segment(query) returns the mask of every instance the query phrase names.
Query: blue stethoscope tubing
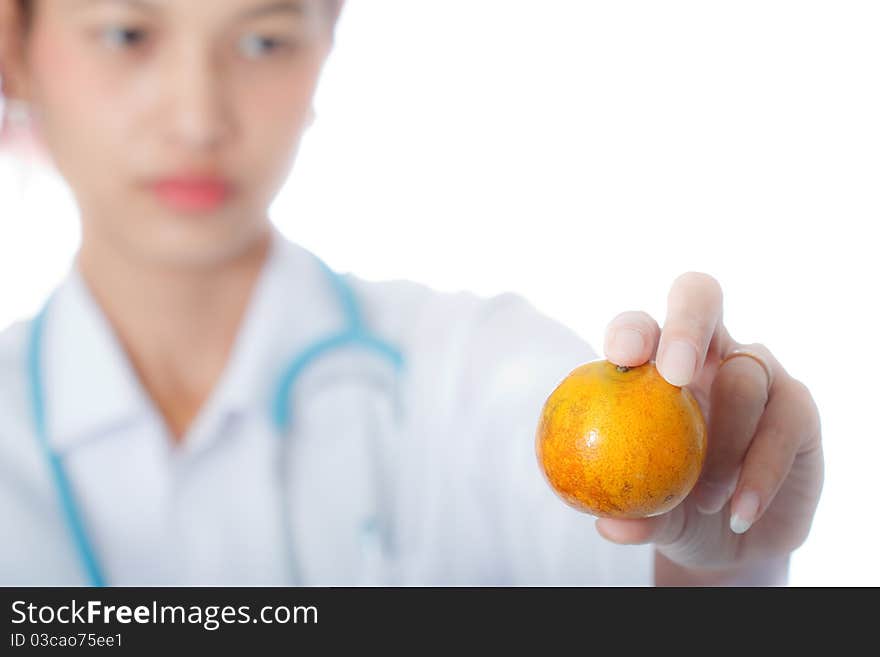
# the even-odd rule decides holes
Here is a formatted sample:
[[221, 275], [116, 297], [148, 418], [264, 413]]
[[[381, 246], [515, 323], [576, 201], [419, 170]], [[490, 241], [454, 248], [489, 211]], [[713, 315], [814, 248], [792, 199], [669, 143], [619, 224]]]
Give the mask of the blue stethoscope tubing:
[[[295, 383], [310, 364], [334, 350], [351, 346], [374, 352], [390, 363], [398, 375], [405, 366], [405, 359], [398, 349], [370, 332], [366, 326], [354, 293], [344, 279], [319, 258], [312, 254], [328, 278], [345, 317], [345, 325], [341, 330], [311, 343], [291, 360], [280, 376], [271, 400], [270, 415], [273, 427], [284, 445], [294, 419], [289, 401]], [[75, 495], [61, 456], [51, 448], [48, 436], [46, 403], [42, 373], [42, 346], [46, 313], [51, 297], [31, 323], [27, 354], [27, 372], [35, 434], [49, 466], [51, 476], [70, 537], [89, 585], [96, 587], [107, 586], [107, 581], [85, 527], [82, 515], [75, 501]], [[293, 581], [297, 580], [293, 554], [288, 495], [282, 489], [282, 508], [288, 564]], [[286, 458], [280, 458], [281, 477], [284, 484]]]

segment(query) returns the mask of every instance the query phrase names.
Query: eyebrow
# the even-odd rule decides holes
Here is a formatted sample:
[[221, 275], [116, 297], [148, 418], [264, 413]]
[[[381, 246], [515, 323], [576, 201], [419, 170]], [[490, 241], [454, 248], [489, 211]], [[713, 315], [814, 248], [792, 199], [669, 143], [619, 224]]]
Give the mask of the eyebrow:
[[81, 7], [88, 7], [103, 4], [110, 4], [125, 5], [146, 10], [153, 10], [157, 9], [156, 5], [145, 0], [79, 0], [78, 5]]
[[[240, 19], [249, 19], [273, 14], [286, 13], [301, 16], [305, 14], [305, 9], [301, 0], [278, 0], [273, 3], [249, 9], [238, 15]], [[81, 7], [107, 3], [125, 5], [148, 11], [154, 11], [158, 9], [156, 4], [147, 0], [78, 0]]]
[[270, 4], [248, 10], [240, 14], [240, 18], [250, 18], [279, 13], [289, 13], [301, 16], [306, 12], [300, 0], [280, 0]]

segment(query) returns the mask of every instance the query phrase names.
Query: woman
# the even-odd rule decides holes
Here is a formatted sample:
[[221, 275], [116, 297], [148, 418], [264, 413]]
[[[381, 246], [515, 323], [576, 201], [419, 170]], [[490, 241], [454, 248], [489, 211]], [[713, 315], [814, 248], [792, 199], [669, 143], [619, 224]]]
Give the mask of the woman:
[[287, 176], [310, 118], [312, 97], [332, 42], [342, 0], [70, 0], [3, 0], [3, 93], [28, 112], [34, 135], [75, 194], [81, 215], [82, 242], [68, 275], [35, 319], [13, 325], [0, 335], [0, 511], [13, 530], [0, 549], [0, 580], [7, 584], [691, 584], [784, 583], [789, 557], [808, 535], [822, 485], [823, 465], [818, 412], [810, 394], [762, 345], [739, 345], [723, 327], [721, 286], [708, 275], [689, 272], [672, 282], [663, 330], [646, 312], [623, 312], [608, 324], [604, 354], [615, 363], [632, 366], [654, 359], [667, 381], [693, 390], [709, 422], [709, 450], [701, 481], [684, 502], [663, 516], [639, 520], [591, 520], [561, 504], [541, 478], [534, 456], [534, 427], [543, 400], [567, 372], [597, 355], [577, 334], [538, 312], [519, 295], [446, 294], [409, 281], [371, 281], [330, 271], [318, 258], [274, 231], [266, 211]]

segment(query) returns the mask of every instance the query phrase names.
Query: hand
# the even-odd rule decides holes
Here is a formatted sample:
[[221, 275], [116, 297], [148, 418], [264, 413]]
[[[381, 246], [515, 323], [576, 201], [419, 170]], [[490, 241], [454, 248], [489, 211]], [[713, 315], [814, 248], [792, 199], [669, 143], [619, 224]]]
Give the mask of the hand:
[[[622, 312], [607, 326], [605, 342], [605, 358], [619, 365], [636, 366], [655, 358], [660, 374], [673, 385], [686, 386], [698, 400], [708, 427], [707, 455], [699, 482], [685, 500], [670, 512], [655, 517], [634, 520], [598, 519], [597, 530], [606, 538], [618, 543], [654, 543], [661, 555], [685, 568], [734, 568], [790, 554], [807, 538], [822, 487], [823, 473], [820, 420], [814, 400], [805, 385], [788, 374], [765, 346], [759, 344], [741, 345], [731, 338], [722, 322], [722, 292], [718, 281], [705, 274], [689, 272], [676, 279], [669, 294], [666, 322], [661, 333], [658, 323], [644, 312]], [[759, 361], [750, 357], [729, 357], [736, 348], [751, 351], [767, 364], [769, 373]]]

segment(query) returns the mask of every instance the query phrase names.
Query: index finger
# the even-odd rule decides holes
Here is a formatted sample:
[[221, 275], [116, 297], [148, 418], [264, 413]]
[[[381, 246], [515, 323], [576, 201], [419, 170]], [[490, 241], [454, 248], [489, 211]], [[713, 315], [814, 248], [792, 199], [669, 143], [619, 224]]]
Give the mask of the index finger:
[[717, 280], [707, 274], [698, 272], [688, 272], [678, 277], [674, 282], [668, 296], [667, 315], [661, 334], [657, 352], [657, 367], [661, 375], [670, 383], [677, 386], [684, 386], [691, 382], [696, 374], [703, 366], [713, 336], [719, 331], [722, 337], [727, 334], [722, 329], [722, 290]]

